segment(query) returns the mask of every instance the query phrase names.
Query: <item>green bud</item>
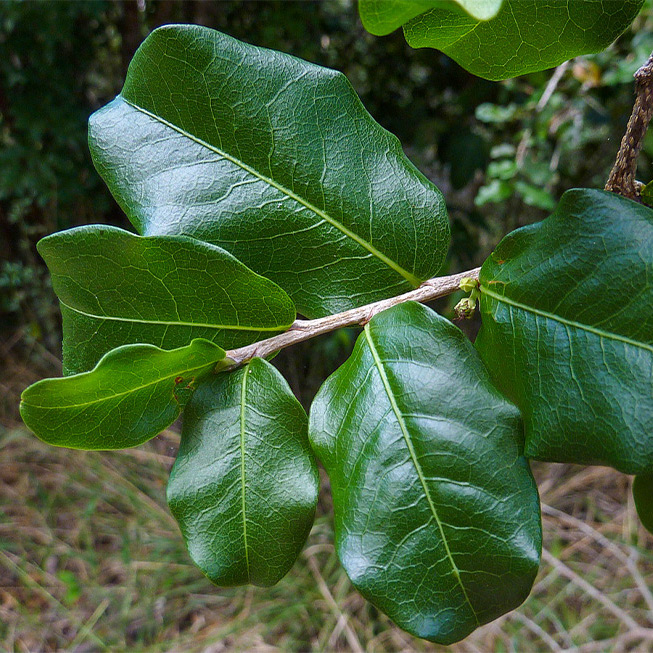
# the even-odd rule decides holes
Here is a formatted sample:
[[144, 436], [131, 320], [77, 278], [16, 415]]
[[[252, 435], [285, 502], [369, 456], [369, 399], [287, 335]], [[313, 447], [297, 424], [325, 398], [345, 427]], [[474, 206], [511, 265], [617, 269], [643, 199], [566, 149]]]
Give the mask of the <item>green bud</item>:
[[477, 288], [479, 284], [478, 280], [469, 277], [465, 277], [460, 280], [459, 288], [465, 292], [471, 292]]
[[455, 315], [456, 319], [468, 319], [472, 317], [474, 313], [476, 304], [476, 300], [468, 297], [461, 300], [454, 308]]

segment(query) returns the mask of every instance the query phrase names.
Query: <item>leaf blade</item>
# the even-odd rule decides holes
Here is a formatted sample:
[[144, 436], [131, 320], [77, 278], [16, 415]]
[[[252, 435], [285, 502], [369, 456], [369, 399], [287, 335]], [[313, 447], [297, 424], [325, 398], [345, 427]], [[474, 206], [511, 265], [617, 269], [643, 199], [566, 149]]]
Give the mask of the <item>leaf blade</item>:
[[317, 469], [308, 444], [306, 415], [279, 373], [266, 361], [255, 359], [238, 371], [218, 375], [200, 387], [186, 409], [180, 451], [172, 471], [168, 487], [168, 504], [179, 524], [194, 562], [213, 583], [226, 586], [250, 583], [265, 586], [272, 585], [285, 575], [294, 562], [310, 530], [317, 500], [318, 482]]
[[498, 387], [520, 407], [525, 421], [527, 455], [541, 460], [608, 465], [627, 473], [642, 473], [653, 464], [653, 446], [648, 435], [648, 425], [653, 417], [653, 392], [650, 381], [653, 370], [653, 290], [649, 283], [653, 262], [653, 210], [605, 191], [575, 190], [566, 192], [555, 212], [546, 220], [508, 235], [484, 264], [480, 274], [482, 327], [476, 344]]
[[402, 23], [407, 43], [413, 48], [430, 47], [439, 49], [473, 74], [492, 80], [500, 80], [554, 67], [575, 56], [602, 51], [623, 32], [638, 14], [643, 4], [643, 0], [629, 0], [622, 2], [587, 0], [558, 0], [544, 4], [536, 0], [505, 0], [493, 3], [469, 2], [393, 2], [390, 8], [378, 0], [367, 0], [360, 5], [361, 14], [373, 28], [371, 33], [388, 33]]
[[50, 269], [54, 289], [61, 302], [64, 338], [63, 354], [65, 374], [91, 369], [104, 353], [119, 346], [136, 342], [152, 344], [167, 349], [183, 346], [195, 338], [204, 338], [229, 348], [238, 347], [286, 330], [295, 319], [294, 306], [286, 294], [274, 283], [257, 275], [223, 249], [185, 237], [141, 237], [114, 227], [96, 225], [76, 228], [48, 236], [39, 242], [38, 249]]
[[[285, 55], [250, 46], [203, 27], [176, 26], [155, 30], [136, 53], [121, 96], [90, 119], [89, 139], [96, 166], [138, 230], [146, 234], [182, 233], [225, 247], [252, 269], [275, 281], [290, 294], [301, 312], [309, 318], [337, 312], [412, 288], [438, 271], [447, 248], [448, 228], [442, 195], [406, 159], [396, 138], [381, 128], [367, 113], [344, 76]], [[167, 79], [183, 80], [183, 92], [173, 96], [165, 89]]]
[[[447, 644], [463, 638], [478, 625], [521, 603], [527, 595], [537, 569], [540, 542], [538, 502], [535, 487], [522, 453], [519, 413], [489, 384], [489, 377], [470, 345], [456, 328], [423, 306], [409, 302], [375, 316], [360, 337], [350, 359], [323, 384], [311, 409], [309, 435], [313, 448], [329, 474], [334, 500], [337, 551], [344, 568], [359, 591], [403, 628], [420, 637]], [[510, 506], [502, 510], [482, 510], [498, 504]]]
[[211, 371], [217, 363], [225, 358], [225, 351], [209, 341], [196, 339], [188, 346], [169, 351], [145, 344], [124, 345], [107, 353], [92, 371], [57, 379], [44, 379], [27, 388], [21, 395], [20, 413], [25, 424], [43, 441], [56, 446], [90, 450], [108, 450], [134, 447], [154, 437], [171, 424], [179, 415], [196, 379]]

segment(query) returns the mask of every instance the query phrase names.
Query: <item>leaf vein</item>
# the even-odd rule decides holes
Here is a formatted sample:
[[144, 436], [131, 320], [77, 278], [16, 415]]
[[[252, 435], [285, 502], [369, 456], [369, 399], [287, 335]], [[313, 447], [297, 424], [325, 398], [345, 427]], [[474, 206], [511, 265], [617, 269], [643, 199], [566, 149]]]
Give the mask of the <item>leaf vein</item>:
[[482, 292], [498, 301], [533, 314], [550, 319], [566, 326], [569, 326], [583, 330], [598, 336], [603, 339], [619, 341], [629, 345], [649, 351], [653, 354], [653, 346], [646, 343], [638, 342], [630, 338], [559, 316], [549, 312], [529, 306], [511, 299], [503, 295], [498, 294], [488, 289], [487, 286], [481, 286]]
[[136, 110], [163, 124], [202, 146], [216, 153], [248, 173], [263, 181], [297, 202], [339, 230], [407, 280], [415, 287], [419, 286], [422, 280], [406, 270], [371, 244], [337, 220], [298, 194], [248, 165], [244, 162], [213, 145], [199, 138], [159, 116], [135, 104], [121, 96], [124, 102]]
[[431, 512], [436, 523], [448, 558], [452, 567], [452, 571], [458, 583], [475, 619], [479, 623], [477, 614], [471, 602], [461, 578], [459, 570], [454, 560], [440, 519], [426, 482], [426, 478], [420, 465], [405, 422], [392, 391], [384, 368], [369, 332], [369, 325], [365, 325], [364, 332], [366, 339], [387, 396], [389, 400], [411, 457], [414, 466], [425, 494]]

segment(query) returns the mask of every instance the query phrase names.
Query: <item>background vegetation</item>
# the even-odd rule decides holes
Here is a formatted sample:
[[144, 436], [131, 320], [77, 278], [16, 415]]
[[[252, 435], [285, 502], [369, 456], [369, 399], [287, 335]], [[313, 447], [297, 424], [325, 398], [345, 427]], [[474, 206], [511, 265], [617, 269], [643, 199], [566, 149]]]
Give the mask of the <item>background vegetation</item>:
[[[323, 496], [307, 547], [290, 575], [273, 589], [216, 589], [189, 562], [175, 524], [165, 506], [164, 489], [179, 437], [170, 431], [139, 450], [89, 454], [48, 448], [23, 430], [16, 414], [20, 390], [40, 377], [60, 374], [60, 317], [47, 272], [35, 249], [36, 240], [54, 231], [90, 222], [130, 227], [92, 167], [86, 143], [86, 118], [118, 93], [132, 52], [152, 28], [168, 22], [201, 23], [258, 45], [274, 48], [346, 72], [372, 116], [401, 139], [410, 158], [445, 192], [454, 236], [447, 267], [454, 272], [480, 264], [505, 232], [545, 217], [565, 189], [578, 186], [603, 187], [633, 102], [632, 74], [653, 50], [653, 0], [629, 31], [604, 54], [577, 59], [556, 69], [496, 84], [473, 77], [436, 50], [410, 50], [400, 33], [377, 39], [362, 30], [353, 0], [325, 0], [321, 2], [153, 1], [145, 2], [6, 2], [0, 5], [0, 611], [0, 647], [9, 651], [66, 650], [420, 651], [438, 649], [402, 633], [353, 591], [334, 554], [327, 496]], [[639, 527], [628, 493], [629, 479], [609, 470], [558, 465], [536, 465], [544, 507], [545, 559], [533, 593], [522, 609], [480, 630], [453, 650], [468, 651], [581, 650], [652, 650], [653, 640], [636, 636], [653, 625], [653, 540]], [[347, 330], [284, 352], [275, 360], [306, 407], [324, 377], [347, 357], [356, 331]], [[645, 182], [653, 178], [653, 135], [649, 136], [640, 161], [639, 176]], [[458, 299], [437, 306], [446, 314]], [[473, 338], [476, 324], [461, 324]]]

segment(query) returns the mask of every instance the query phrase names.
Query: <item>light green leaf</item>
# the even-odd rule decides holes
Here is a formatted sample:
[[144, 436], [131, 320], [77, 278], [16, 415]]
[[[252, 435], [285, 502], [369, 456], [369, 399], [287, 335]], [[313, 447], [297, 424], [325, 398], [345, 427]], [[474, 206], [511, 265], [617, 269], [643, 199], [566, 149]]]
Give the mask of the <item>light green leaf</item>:
[[653, 467], [653, 285], [653, 210], [619, 196], [600, 190], [572, 190], [564, 194], [555, 212], [544, 221], [513, 232], [506, 236], [480, 270], [482, 325], [476, 344], [498, 387], [519, 406], [525, 419], [526, 456], [542, 460], [586, 464], [610, 465], [623, 472], [637, 474]]
[[503, 0], [359, 0], [359, 11], [362, 23], [366, 30], [375, 35], [380, 36], [387, 35], [410, 20], [432, 9], [442, 9], [461, 13], [466, 11], [466, 15], [481, 21], [489, 20], [495, 16], [501, 7]]
[[261, 359], [255, 359], [238, 371], [219, 374], [199, 387], [185, 411], [181, 445], [168, 485], [168, 501], [172, 512], [178, 521], [193, 560], [212, 582], [226, 586], [247, 583], [266, 586], [274, 584], [288, 572], [304, 543], [312, 524], [317, 500], [318, 480], [317, 468], [308, 444], [306, 414], [281, 375], [268, 363]]
[[77, 373], [92, 368], [105, 352], [124, 344], [147, 343], [166, 349], [182, 346], [199, 337], [213, 341], [226, 348], [239, 347], [286, 330], [294, 321], [296, 314], [291, 300], [276, 284], [256, 274], [223, 249], [186, 237], [141, 237], [114, 227], [93, 225], [56, 233], [41, 240], [37, 247], [50, 269], [54, 289], [60, 299], [63, 318], [63, 356], [65, 373]]
[[522, 197], [525, 204], [550, 211], [554, 209], [556, 205], [556, 202], [552, 195], [546, 190], [522, 181], [517, 181], [515, 184], [515, 189]]
[[211, 371], [216, 363], [225, 359], [225, 351], [209, 341], [196, 339], [188, 346], [168, 351], [146, 344], [125, 345], [106, 354], [92, 371], [63, 378], [44, 379], [30, 386], [22, 393], [20, 411], [23, 421], [40, 439], [49, 444], [77, 449], [106, 450], [134, 447], [154, 437], [171, 424], [179, 415], [197, 380]]
[[633, 482], [632, 490], [634, 500], [639, 518], [646, 529], [653, 534], [653, 472], [649, 472], [636, 476]]
[[445, 644], [460, 640], [480, 625], [519, 605], [528, 595], [538, 567], [541, 539], [538, 493], [523, 453], [520, 413], [495, 390], [473, 346], [456, 327], [421, 304], [405, 303], [374, 316], [358, 340], [351, 358], [326, 381], [317, 395], [310, 414], [309, 437], [330, 478], [333, 495], [337, 553], [351, 580], [361, 593], [403, 628], [420, 637]]
[[449, 235], [446, 211], [441, 193], [405, 158], [398, 140], [372, 120], [344, 75], [283, 54], [245, 44], [228, 36], [200, 26], [167, 26], [154, 31], [136, 52], [120, 97], [91, 117], [89, 137], [94, 163], [138, 231], [144, 234], [184, 234], [224, 247], [250, 268], [278, 283], [293, 299], [299, 312], [309, 317], [324, 316], [406, 291], [438, 272], [447, 250]]
[[[473, 74], [492, 80], [499, 80], [554, 67], [573, 57], [603, 50], [623, 32], [634, 19], [643, 5], [643, 0], [518, 0], [506, 0], [502, 2], [469, 2], [468, 13], [460, 11], [460, 2], [395, 1], [386, 4], [383, 0], [362, 0], [360, 10], [364, 25], [373, 33], [387, 33], [402, 23], [407, 42], [414, 48], [430, 47], [439, 49]], [[483, 16], [471, 9], [471, 5], [488, 6]]]

